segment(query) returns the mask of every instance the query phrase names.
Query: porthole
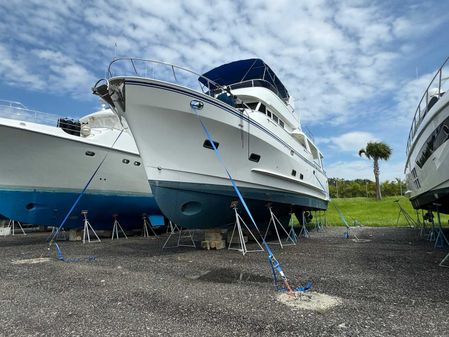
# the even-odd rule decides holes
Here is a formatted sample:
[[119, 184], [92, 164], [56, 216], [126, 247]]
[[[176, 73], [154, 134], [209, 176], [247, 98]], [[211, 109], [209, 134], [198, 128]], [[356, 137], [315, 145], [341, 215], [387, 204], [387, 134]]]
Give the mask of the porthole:
[[248, 159], [251, 161], [255, 162], [259, 162], [261, 157], [260, 155], [253, 153], [252, 152]]
[[443, 132], [447, 135], [449, 135], [449, 126], [445, 124], [444, 126], [443, 124]]
[[28, 210], [31, 210], [35, 208], [35, 204], [33, 203], [29, 203], [24, 207]]
[[135, 166], [139, 166], [142, 164], [140, 162], [136, 161], [134, 163]]
[[303, 178], [303, 174], [300, 174], [300, 179], [303, 180], [304, 176]]
[[[212, 149], [213, 151], [214, 148], [210, 141], [208, 139], [204, 141], [203, 146], [204, 147], [210, 149]], [[213, 143], [216, 149], [218, 149], [219, 145], [219, 143], [214, 141], [213, 142]]]
[[292, 170], [291, 173], [292, 176], [296, 176], [297, 173], [296, 170]]
[[96, 153], [91, 151], [87, 151], [86, 150], [85, 155], [90, 156], [94, 156], [95, 154]]
[[127, 164], [129, 164], [130, 161], [128, 159], [124, 159], [123, 158], [122, 163]]

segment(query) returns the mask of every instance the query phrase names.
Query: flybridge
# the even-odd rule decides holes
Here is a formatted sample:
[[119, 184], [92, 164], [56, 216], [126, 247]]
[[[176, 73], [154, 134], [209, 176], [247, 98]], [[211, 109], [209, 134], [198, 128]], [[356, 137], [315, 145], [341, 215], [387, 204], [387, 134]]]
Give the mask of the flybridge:
[[202, 84], [207, 85], [206, 78], [222, 86], [229, 86], [233, 89], [248, 87], [265, 87], [271, 90], [285, 102], [287, 103], [290, 97], [286, 88], [273, 71], [262, 59], [253, 59], [241, 60], [222, 65], [211, 70], [205, 73], [200, 77], [198, 79]]

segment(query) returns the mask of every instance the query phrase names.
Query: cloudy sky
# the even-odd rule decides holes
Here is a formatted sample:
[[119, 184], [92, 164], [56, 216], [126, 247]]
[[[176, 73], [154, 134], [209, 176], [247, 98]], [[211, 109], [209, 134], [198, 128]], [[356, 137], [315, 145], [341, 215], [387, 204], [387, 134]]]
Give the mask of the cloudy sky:
[[98, 109], [100, 103], [89, 91], [96, 79], [104, 76], [108, 64], [114, 56], [134, 56], [162, 60], [203, 72], [221, 64], [244, 58], [259, 57], [269, 64], [288, 88], [304, 127], [310, 130], [325, 156], [326, 169], [330, 177], [353, 178], [372, 178], [371, 162], [357, 156], [357, 151], [370, 140], [383, 140], [393, 147], [392, 159], [380, 166], [382, 180], [402, 177], [405, 154], [405, 144], [414, 110], [432, 75], [449, 54], [449, 1], [327, 1], [323, 0], [229, 1], [170, 1], [129, 0], [125, 1], [59, 1], [17, 0], [0, 2], [0, 99], [19, 101], [32, 109], [69, 116], [80, 116]]

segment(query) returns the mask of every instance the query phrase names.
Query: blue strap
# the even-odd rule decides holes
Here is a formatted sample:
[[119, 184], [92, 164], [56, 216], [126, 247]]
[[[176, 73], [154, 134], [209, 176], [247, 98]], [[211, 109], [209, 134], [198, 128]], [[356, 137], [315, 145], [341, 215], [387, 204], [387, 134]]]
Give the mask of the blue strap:
[[342, 220], [345, 226], [348, 228], [350, 227], [346, 220], [345, 219], [343, 215], [340, 211], [338, 207], [333, 203], [332, 204], [337, 211], [337, 212]]
[[105, 155], [94, 172], [89, 179], [81, 192], [66, 215], [58, 228], [54, 233], [50, 240], [49, 246], [52, 246], [51, 245], [63, 227], [70, 215], [73, 211], [79, 202], [92, 181], [96, 174], [99, 170], [106, 159], [110, 151], [114, 146], [123, 132], [124, 130], [123, 128], [111, 146], [107, 151]]
[[[226, 172], [231, 183], [236, 193], [245, 209], [253, 224], [262, 239], [262, 243], [267, 251], [268, 255], [268, 260], [274, 271], [275, 268], [283, 280], [288, 280], [287, 279], [279, 263], [274, 256], [270, 248], [263, 237], [247, 205], [236, 184], [225, 164], [222, 158], [220, 153], [216, 147], [214, 142], [207, 128], [201, 119], [197, 110], [195, 108], [195, 113], [198, 118], [205, 133], [216, 154], [219, 159], [222, 166]], [[275, 282], [277, 282], [275, 272], [274, 275]]]

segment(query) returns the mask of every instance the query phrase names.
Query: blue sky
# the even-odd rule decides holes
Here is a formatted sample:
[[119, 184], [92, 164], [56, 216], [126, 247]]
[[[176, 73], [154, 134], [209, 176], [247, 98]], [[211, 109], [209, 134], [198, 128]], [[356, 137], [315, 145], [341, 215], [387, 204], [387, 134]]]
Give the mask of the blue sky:
[[104, 77], [107, 66], [114, 56], [134, 56], [161, 60], [187, 67], [198, 72], [204, 72], [218, 65], [243, 58], [260, 57], [270, 65], [288, 88], [304, 126], [312, 132], [325, 158], [326, 169], [330, 177], [372, 179], [371, 162], [357, 156], [357, 150], [370, 140], [383, 140], [394, 148], [391, 160], [380, 165], [382, 180], [403, 176], [406, 140], [415, 108], [432, 75], [449, 54], [449, 1], [326, 1], [322, 0], [234, 1], [148, 1], [143, 0], [115, 1], [0, 1], [0, 99], [16, 100], [35, 110], [77, 117], [98, 109], [99, 103], [89, 90], [98, 78]]

